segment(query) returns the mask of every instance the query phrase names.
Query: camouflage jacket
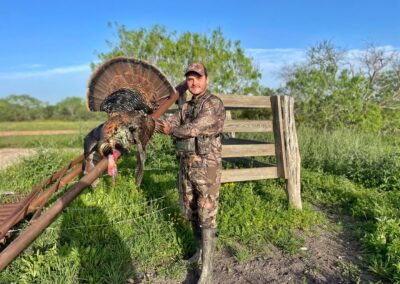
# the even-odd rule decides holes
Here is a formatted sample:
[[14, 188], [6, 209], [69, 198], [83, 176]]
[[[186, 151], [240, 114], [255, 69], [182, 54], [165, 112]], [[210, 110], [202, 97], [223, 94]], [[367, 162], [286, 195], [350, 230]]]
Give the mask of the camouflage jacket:
[[220, 162], [222, 146], [221, 143], [221, 135], [225, 118], [225, 113], [223, 104], [221, 99], [207, 91], [205, 94], [198, 98], [193, 97], [190, 101], [184, 103], [180, 111], [176, 112], [165, 120], [171, 126], [171, 134], [175, 139], [200, 138], [209, 138], [211, 144], [209, 153], [204, 156], [206, 159]]

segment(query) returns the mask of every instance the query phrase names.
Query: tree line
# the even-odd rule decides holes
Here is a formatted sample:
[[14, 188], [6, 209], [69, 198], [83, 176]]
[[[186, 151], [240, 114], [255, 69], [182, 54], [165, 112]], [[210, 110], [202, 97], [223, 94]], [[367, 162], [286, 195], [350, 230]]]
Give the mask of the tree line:
[[84, 98], [74, 97], [68, 97], [56, 104], [52, 105], [26, 94], [20, 95], [10, 95], [3, 99], [0, 99], [0, 121], [24, 121], [44, 119], [71, 120], [77, 120], [104, 119], [104, 115], [88, 111], [86, 105]]
[[[117, 29], [117, 40], [107, 41], [110, 50], [97, 54], [100, 62], [91, 64], [93, 69], [102, 62], [116, 56], [130, 56], [148, 61], [162, 70], [171, 80], [174, 85], [182, 81], [185, 68], [192, 60], [201, 61], [208, 67], [211, 91], [230, 94], [255, 95], [288, 95], [294, 97], [295, 103], [297, 123], [325, 129], [333, 129], [343, 127], [351, 127], [367, 131], [398, 131], [400, 127], [400, 57], [398, 51], [370, 45], [360, 52], [356, 59], [349, 60], [348, 52], [327, 41], [323, 41], [308, 49], [305, 63], [285, 67], [281, 74], [283, 81], [282, 87], [275, 89], [266, 88], [260, 83], [261, 75], [259, 68], [253, 58], [247, 56], [239, 41], [232, 41], [226, 38], [220, 28], [206, 33], [183, 32], [169, 31], [164, 27], [158, 25], [148, 28], [130, 30], [116, 22], [110, 26]], [[68, 98], [53, 106], [44, 103], [27, 95], [12, 95], [0, 101], [0, 120], [61, 119], [90, 119], [98, 115], [87, 111], [84, 100], [80, 98]], [[263, 115], [258, 112], [241, 112], [246, 117]]]

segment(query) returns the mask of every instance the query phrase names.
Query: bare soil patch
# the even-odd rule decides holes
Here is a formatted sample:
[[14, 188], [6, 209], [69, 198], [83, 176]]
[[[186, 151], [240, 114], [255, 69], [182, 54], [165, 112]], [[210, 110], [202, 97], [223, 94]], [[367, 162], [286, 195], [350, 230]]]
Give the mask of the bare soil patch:
[[35, 150], [34, 149], [16, 148], [2, 148], [4, 149], [0, 149], [0, 156], [1, 158], [0, 169], [4, 169], [9, 166], [17, 162], [22, 158], [35, 154]]
[[[260, 257], [247, 261], [239, 262], [227, 251], [221, 251], [216, 255], [214, 271], [214, 283], [228, 284], [239, 283], [365, 283], [378, 281], [375, 276], [366, 269], [362, 261], [362, 254], [357, 240], [354, 234], [355, 225], [348, 216], [342, 216], [326, 213], [328, 220], [333, 224], [340, 222], [342, 230], [335, 230], [319, 227], [316, 234], [311, 237], [305, 237], [305, 244], [300, 253], [293, 255], [289, 255], [274, 247], [269, 248], [267, 256]], [[136, 279], [131, 279], [130, 283], [195, 283], [198, 278], [196, 268], [188, 271], [185, 279], [174, 280], [170, 279], [157, 279], [157, 274], [153, 276], [151, 272]]]

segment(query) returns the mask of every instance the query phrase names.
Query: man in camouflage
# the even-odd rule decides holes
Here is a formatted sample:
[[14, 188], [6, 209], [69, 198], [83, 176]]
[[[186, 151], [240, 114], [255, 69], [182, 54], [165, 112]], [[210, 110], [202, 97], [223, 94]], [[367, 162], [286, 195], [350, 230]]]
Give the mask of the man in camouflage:
[[219, 98], [208, 91], [208, 78], [206, 68], [200, 63], [191, 63], [185, 73], [187, 86], [193, 98], [184, 104], [180, 111], [167, 118], [166, 120], [157, 122], [157, 128], [161, 133], [172, 135], [174, 139], [177, 153], [180, 161], [179, 182], [180, 196], [182, 209], [187, 219], [191, 221], [197, 244], [197, 252], [190, 260], [202, 262], [202, 269], [200, 278], [198, 283], [211, 283], [213, 263], [212, 259], [215, 246], [215, 235], [217, 227], [216, 218], [218, 209], [219, 193], [221, 178], [221, 134], [225, 117], [224, 107], [222, 102]]

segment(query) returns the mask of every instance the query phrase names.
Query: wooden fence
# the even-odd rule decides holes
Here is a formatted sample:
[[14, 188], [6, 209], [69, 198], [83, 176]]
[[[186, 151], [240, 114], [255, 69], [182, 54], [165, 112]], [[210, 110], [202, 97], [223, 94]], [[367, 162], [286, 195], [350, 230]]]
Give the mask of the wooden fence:
[[[260, 162], [252, 163], [259, 165], [256, 167], [252, 167], [237, 169], [224, 169], [222, 173], [222, 183], [256, 180], [282, 178], [286, 180], [286, 185], [285, 189], [288, 197], [289, 206], [298, 209], [302, 208], [300, 192], [300, 156], [294, 118], [294, 103], [292, 98], [287, 96], [248, 96], [226, 95], [217, 94], [223, 101], [228, 115], [223, 130], [224, 133], [234, 133], [245, 132], [249, 133], [269, 132], [273, 133], [274, 141], [269, 143], [236, 138], [223, 139], [222, 157], [226, 160], [238, 159], [247, 160], [251, 157], [276, 156], [276, 164], [273, 165]], [[272, 120], [232, 120], [229, 111], [240, 109], [261, 109], [272, 108]]]

